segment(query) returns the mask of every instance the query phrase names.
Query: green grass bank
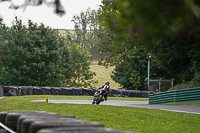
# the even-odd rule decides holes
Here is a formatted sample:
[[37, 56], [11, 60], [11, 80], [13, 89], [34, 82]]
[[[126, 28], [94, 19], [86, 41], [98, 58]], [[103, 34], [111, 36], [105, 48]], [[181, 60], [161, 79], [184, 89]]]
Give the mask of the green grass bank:
[[111, 90], [112, 89], [118, 89], [123, 87], [119, 86], [121, 85], [117, 83], [110, 77], [112, 73], [112, 72], [115, 68], [115, 66], [109, 66], [106, 68], [105, 66], [99, 65], [98, 64], [98, 63], [93, 61], [90, 66], [90, 69], [91, 71], [96, 73], [96, 76], [94, 76], [94, 80], [99, 82], [95, 84], [92, 84], [97, 88], [98, 88], [106, 83], [105, 82], [105, 81], [109, 81], [110, 83]]
[[[86, 105], [68, 104], [32, 103], [31, 100], [45, 100], [46, 95], [36, 95], [32, 96], [31, 95], [27, 96], [8, 97], [0, 100], [0, 111], [41, 111], [54, 112], [63, 115], [71, 114], [76, 116], [79, 119], [98, 122], [102, 123], [106, 127], [113, 128], [119, 130], [134, 131], [142, 133], [200, 133], [200, 115], [196, 114], [183, 113], [177, 112], [166, 111], [151, 109], [147, 109], [128, 107], [109, 106], [97, 105]], [[73, 100], [77, 99], [78, 100], [82, 99], [85, 100], [92, 100], [93, 96], [56, 96], [50, 95], [52, 96], [48, 96], [49, 100], [54, 99], [58, 99]], [[120, 98], [116, 97], [114, 98], [108, 97], [109, 100], [142, 100], [147, 101], [147, 98]]]

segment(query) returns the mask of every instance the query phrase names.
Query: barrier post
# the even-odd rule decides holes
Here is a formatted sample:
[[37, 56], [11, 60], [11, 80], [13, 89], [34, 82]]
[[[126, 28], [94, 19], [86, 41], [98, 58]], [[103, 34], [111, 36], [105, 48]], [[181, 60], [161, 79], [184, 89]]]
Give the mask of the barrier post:
[[48, 103], [48, 96], [46, 96], [46, 102], [44, 103]]

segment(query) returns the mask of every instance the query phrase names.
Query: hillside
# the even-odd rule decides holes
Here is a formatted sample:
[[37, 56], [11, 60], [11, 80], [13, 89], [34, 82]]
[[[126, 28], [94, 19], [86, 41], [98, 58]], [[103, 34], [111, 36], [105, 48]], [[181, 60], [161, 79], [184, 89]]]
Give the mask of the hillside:
[[95, 75], [94, 80], [98, 80], [98, 83], [96, 84], [94, 84], [96, 88], [97, 88], [105, 84], [105, 81], [109, 81], [110, 83], [111, 90], [112, 89], [116, 89], [121, 88], [119, 84], [112, 80], [110, 76], [111, 75], [113, 70], [114, 70], [115, 66], [110, 66], [107, 68], [104, 66], [98, 65], [97, 62], [93, 62], [90, 66], [90, 70], [96, 73], [96, 77]]

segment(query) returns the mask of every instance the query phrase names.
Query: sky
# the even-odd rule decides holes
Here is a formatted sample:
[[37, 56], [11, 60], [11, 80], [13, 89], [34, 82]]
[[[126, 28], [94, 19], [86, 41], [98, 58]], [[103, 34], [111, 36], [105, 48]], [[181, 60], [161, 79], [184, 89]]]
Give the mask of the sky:
[[[27, 24], [29, 19], [36, 23], [40, 24], [41, 23], [45, 24], [45, 26], [49, 26], [54, 29], [74, 29], [74, 25], [73, 22], [71, 22], [73, 15], [78, 15], [82, 12], [80, 11], [84, 11], [84, 12], [89, 8], [92, 10], [97, 10], [101, 4], [101, 0], [61, 0], [61, 2], [64, 7], [66, 13], [62, 16], [60, 16], [54, 13], [54, 11], [53, 7], [49, 7], [46, 5], [36, 6], [38, 7], [28, 6], [25, 10], [22, 8], [17, 10], [9, 9], [9, 6], [12, 4], [9, 2], [0, 2], [0, 15], [3, 19], [3, 21], [8, 27], [12, 26], [12, 23], [15, 17], [16, 16], [22, 20], [23, 24]], [[12, 0], [13, 3], [18, 5], [23, 4], [23, 2], [26, 0]], [[53, 1], [51, 0], [46, 0], [49, 1]]]

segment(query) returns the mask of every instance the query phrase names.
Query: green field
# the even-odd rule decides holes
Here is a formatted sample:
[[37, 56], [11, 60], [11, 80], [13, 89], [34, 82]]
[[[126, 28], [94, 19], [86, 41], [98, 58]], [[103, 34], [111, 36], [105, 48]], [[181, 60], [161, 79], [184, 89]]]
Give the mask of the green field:
[[111, 76], [113, 69], [114, 71], [115, 66], [109, 66], [107, 69], [106, 67], [101, 65], [97, 65], [97, 62], [93, 62], [90, 66], [90, 70], [96, 73], [96, 76], [94, 76], [94, 80], [96, 80], [99, 82], [96, 84], [94, 84], [96, 88], [97, 88], [105, 84], [105, 81], [109, 81], [110, 83], [111, 90], [112, 89], [117, 89], [121, 88], [120, 85], [121, 84], [115, 83], [115, 81], [111, 79], [110, 74]]
[[[109, 106], [99, 105], [91, 105], [67, 104], [33, 103], [32, 104], [31, 100], [45, 100], [46, 95], [40, 95], [38, 96], [18, 96], [8, 97], [0, 100], [0, 111], [40, 111], [55, 112], [61, 115], [75, 115], [77, 119], [80, 119], [90, 121], [98, 122], [102, 123], [106, 127], [113, 128], [119, 130], [134, 131], [142, 133], [200, 133], [200, 115], [196, 114], [183, 113], [177, 112], [166, 111], [151, 109], [147, 109], [128, 107]], [[52, 96], [48, 96], [49, 100], [56, 99], [73, 99], [73, 100], [77, 99], [92, 100], [93, 96], [56, 96], [50, 95]], [[145, 101], [149, 99], [145, 98], [120, 98], [116, 97], [111, 100], [143, 100]], [[108, 97], [109, 101], [112, 97]]]

